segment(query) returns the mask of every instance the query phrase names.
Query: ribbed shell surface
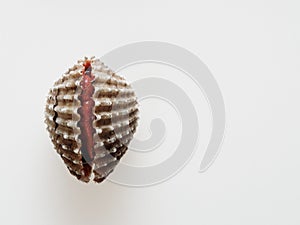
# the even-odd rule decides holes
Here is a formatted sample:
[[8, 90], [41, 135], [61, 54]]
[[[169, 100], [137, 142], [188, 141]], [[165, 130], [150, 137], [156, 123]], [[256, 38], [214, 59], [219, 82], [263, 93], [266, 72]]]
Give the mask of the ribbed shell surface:
[[[126, 151], [131, 140], [136, 130], [138, 117], [138, 105], [134, 91], [130, 85], [121, 77], [117, 75], [102, 63], [99, 59], [92, 58], [80, 60], [59, 79], [50, 90], [46, 101], [45, 118], [45, 122], [52, 142], [57, 152], [61, 157], [71, 174], [75, 176], [80, 180], [86, 182], [93, 180], [96, 182], [101, 182], [110, 174]], [[80, 111], [84, 102], [80, 100], [83, 90], [81, 85], [85, 68], [83, 64], [89, 60], [91, 67], [91, 72], [94, 77], [90, 84], [93, 86], [93, 92], [91, 97], [93, 104], [91, 118], [91, 126], [93, 129], [93, 148], [88, 150], [93, 153], [93, 157], [88, 159], [85, 155], [87, 154], [82, 148], [84, 139], [82, 137], [84, 131], [79, 125], [82, 118]]]

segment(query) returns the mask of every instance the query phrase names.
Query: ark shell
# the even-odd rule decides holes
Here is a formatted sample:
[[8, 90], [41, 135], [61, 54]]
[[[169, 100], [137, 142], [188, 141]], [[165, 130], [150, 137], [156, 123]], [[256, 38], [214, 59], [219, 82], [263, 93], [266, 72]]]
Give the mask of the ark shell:
[[[86, 182], [93, 180], [96, 182], [101, 182], [112, 172], [119, 161], [126, 151], [131, 140], [136, 130], [138, 117], [138, 105], [134, 91], [130, 85], [122, 77], [117, 75], [107, 67], [98, 59], [85, 57], [83, 60], [80, 60], [59, 79], [50, 90], [46, 103], [45, 116], [45, 122], [52, 142], [57, 152], [61, 157], [72, 175], [76, 176], [80, 180]], [[83, 97], [85, 90], [82, 83], [86, 82], [85, 77], [92, 74], [92, 78], [90, 82], [92, 92], [88, 101]], [[85, 107], [90, 110], [90, 115], [84, 114], [84, 105], [91, 105]], [[92, 141], [92, 147], [88, 147], [88, 141]], [[92, 133], [91, 139], [87, 133], [90, 130]], [[90, 66], [87, 71], [86, 65], [87, 61]]]

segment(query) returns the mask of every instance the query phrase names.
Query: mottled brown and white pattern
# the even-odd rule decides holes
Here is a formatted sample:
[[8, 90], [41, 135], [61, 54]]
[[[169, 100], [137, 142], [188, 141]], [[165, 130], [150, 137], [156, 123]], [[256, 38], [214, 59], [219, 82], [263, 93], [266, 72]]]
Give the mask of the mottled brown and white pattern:
[[76, 176], [80, 180], [86, 182], [93, 180], [96, 182], [101, 182], [110, 174], [126, 151], [131, 140], [136, 130], [138, 117], [138, 105], [134, 91], [130, 85], [121, 77], [117, 75], [107, 67], [98, 59], [85, 57], [83, 60], [80, 60], [59, 79], [50, 90], [46, 103], [45, 116], [45, 122], [52, 142], [57, 152], [61, 157], [72, 175]]

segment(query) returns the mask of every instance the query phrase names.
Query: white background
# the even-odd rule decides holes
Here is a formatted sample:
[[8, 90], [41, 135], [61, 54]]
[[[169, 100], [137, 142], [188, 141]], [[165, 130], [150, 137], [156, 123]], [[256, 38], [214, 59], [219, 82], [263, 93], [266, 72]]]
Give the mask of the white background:
[[[299, 71], [300, 3], [296, 0], [264, 0], [242, 1], [238, 0], [184, 1], [85, 1], [45, 1], [30, 0], [26, 1], [1, 1], [0, 8], [1, 119], [1, 150], [0, 223], [10, 225], [53, 225], [112, 224], [145, 225], [156, 224], [255, 225], [300, 225], [300, 185], [299, 178], [300, 166]], [[125, 44], [145, 40], [155, 40], [173, 43], [192, 51], [210, 68], [222, 91], [225, 100], [227, 116], [227, 129], [221, 153], [211, 168], [203, 174], [198, 172], [210, 125], [204, 124], [207, 131], [199, 142], [200, 147], [188, 165], [176, 176], [164, 183], [146, 188], [128, 188], [108, 182], [98, 185], [81, 183], [69, 175], [64, 165], [53, 149], [43, 123], [43, 113], [46, 94], [54, 81], [70, 66], [85, 55], [101, 56], [110, 50]], [[198, 111], [208, 111], [205, 104]], [[133, 80], [134, 76], [129, 74], [128, 79]]]

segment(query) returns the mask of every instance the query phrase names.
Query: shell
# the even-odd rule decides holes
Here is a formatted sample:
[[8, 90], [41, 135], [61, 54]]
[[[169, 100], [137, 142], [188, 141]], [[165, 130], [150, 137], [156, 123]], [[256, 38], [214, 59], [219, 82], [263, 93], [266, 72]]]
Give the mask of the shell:
[[[57, 152], [61, 157], [71, 174], [75, 176], [80, 180], [84, 182], [94, 181], [100, 183], [112, 172], [119, 161], [126, 151], [131, 140], [136, 130], [138, 118], [138, 103], [133, 89], [122, 77], [115, 74], [112, 70], [107, 67], [98, 59], [85, 57], [83, 60], [80, 60], [59, 79], [50, 90], [46, 102], [45, 117], [45, 121], [50, 138]], [[89, 89], [85, 89], [85, 83], [89, 85]], [[90, 63], [88, 68], [86, 63]]]

